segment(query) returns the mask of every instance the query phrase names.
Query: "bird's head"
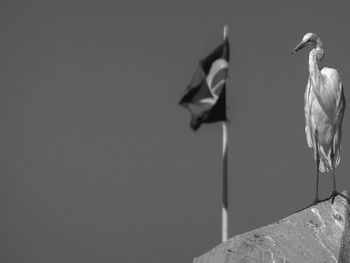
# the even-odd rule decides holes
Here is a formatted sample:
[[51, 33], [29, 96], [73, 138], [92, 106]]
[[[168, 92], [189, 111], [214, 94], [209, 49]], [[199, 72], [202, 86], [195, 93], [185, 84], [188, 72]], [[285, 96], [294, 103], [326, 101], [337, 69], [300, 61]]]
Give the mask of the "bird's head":
[[291, 54], [294, 54], [300, 50], [307, 46], [317, 47], [321, 47], [322, 44], [320, 40], [316, 34], [312, 33], [309, 33], [305, 34], [301, 42], [292, 50]]

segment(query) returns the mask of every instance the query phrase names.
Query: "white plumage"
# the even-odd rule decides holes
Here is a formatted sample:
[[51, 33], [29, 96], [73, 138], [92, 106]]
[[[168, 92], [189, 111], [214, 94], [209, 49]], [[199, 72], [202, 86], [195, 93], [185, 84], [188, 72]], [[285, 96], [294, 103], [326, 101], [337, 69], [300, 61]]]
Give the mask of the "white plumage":
[[309, 78], [304, 97], [305, 107], [305, 122], [306, 120], [305, 130], [308, 147], [312, 148], [317, 168], [316, 183], [316, 195], [314, 204], [319, 202], [318, 195], [318, 188], [319, 172], [333, 171], [333, 191], [331, 197], [333, 202], [335, 195], [341, 195], [336, 191], [335, 176], [335, 169], [340, 161], [340, 156], [342, 133], [342, 124], [346, 103], [342, 84], [339, 71], [335, 69], [326, 67], [320, 69], [319, 64], [324, 55], [321, 41], [317, 35], [313, 33], [307, 33], [293, 51], [292, 54], [307, 46], [313, 46], [309, 54]]

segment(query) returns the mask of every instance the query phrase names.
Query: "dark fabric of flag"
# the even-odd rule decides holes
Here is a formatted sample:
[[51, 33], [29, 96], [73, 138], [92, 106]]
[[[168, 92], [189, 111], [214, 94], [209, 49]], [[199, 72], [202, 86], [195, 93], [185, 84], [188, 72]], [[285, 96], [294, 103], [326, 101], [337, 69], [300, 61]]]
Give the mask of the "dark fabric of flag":
[[229, 55], [229, 43], [227, 38], [226, 40], [208, 55], [204, 59], [200, 60], [197, 69], [194, 74], [192, 79], [187, 87], [184, 95], [180, 101], [179, 104], [188, 109], [191, 114], [191, 121], [190, 125], [193, 130], [197, 130], [201, 125], [203, 123], [209, 123], [227, 120], [226, 111], [226, 95], [225, 84], [227, 77], [230, 53]]

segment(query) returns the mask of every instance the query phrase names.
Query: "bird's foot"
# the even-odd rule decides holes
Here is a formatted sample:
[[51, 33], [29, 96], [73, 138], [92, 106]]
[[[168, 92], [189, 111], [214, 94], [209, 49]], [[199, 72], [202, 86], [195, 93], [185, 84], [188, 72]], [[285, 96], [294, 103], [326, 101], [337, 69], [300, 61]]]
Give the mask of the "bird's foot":
[[329, 197], [324, 200], [330, 200], [331, 198], [331, 202], [333, 205], [335, 197], [339, 195], [340, 196], [346, 199], [350, 205], [350, 199], [346, 196], [344, 194], [337, 192], [339, 191], [333, 190], [332, 195], [331, 193], [330, 197]]
[[321, 200], [317, 198], [315, 198], [313, 202], [309, 205], [301, 209], [296, 211], [295, 213], [301, 212], [302, 211], [313, 206], [317, 205], [317, 204], [322, 202], [326, 200]]

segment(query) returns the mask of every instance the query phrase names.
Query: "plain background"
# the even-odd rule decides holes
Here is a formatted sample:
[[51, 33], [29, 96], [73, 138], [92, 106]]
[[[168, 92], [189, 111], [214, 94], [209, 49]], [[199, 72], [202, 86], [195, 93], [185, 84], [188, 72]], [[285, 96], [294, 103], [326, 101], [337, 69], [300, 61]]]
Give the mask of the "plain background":
[[[177, 105], [196, 67], [197, 62], [221, 42], [224, 23], [230, 26], [231, 61], [227, 91], [228, 116], [231, 120], [229, 135], [229, 165], [230, 237], [276, 221], [309, 204], [314, 199], [315, 169], [311, 150], [307, 149], [304, 131], [303, 97], [308, 75], [308, 49], [293, 56], [289, 53], [306, 32], [316, 32], [323, 41], [326, 53], [324, 65], [341, 69], [346, 95], [350, 96], [350, 64], [349, 1], [106, 1], [6, 1], [2, 0], [0, 6], [0, 156], [1, 160], [0, 193], [0, 261], [6, 263], [89, 262], [188, 262], [220, 243], [221, 201], [221, 124], [204, 125], [195, 134], [189, 127], [189, 113]], [[337, 172], [339, 190], [350, 189], [350, 120], [348, 109], [344, 119], [342, 160]], [[331, 191], [331, 176], [321, 177], [321, 197], [327, 197]]]

